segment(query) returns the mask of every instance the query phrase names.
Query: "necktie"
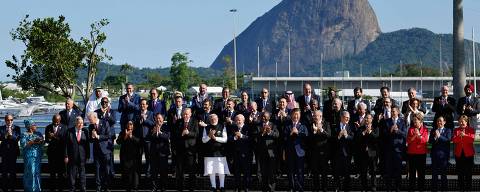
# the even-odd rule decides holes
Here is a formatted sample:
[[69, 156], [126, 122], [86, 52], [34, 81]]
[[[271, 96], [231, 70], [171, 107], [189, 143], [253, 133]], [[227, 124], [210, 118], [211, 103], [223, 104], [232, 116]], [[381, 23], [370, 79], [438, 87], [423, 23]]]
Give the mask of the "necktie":
[[308, 96], [306, 96], [306, 104], [309, 104], [310, 102], [310, 97]]
[[443, 134], [444, 128], [441, 128], [440, 130], [440, 134]]
[[263, 108], [267, 107], [266, 106], [266, 100], [263, 100]]
[[157, 101], [155, 99], [153, 102], [153, 109], [155, 109], [157, 104]]
[[81, 130], [78, 130], [77, 135], [77, 142], [80, 143], [81, 137]]

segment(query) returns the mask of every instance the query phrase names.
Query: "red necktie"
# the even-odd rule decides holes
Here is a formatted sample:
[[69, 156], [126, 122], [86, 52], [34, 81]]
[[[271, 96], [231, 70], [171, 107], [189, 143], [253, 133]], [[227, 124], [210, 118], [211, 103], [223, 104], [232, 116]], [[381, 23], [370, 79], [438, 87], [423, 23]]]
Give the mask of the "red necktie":
[[77, 142], [80, 143], [81, 137], [81, 130], [78, 130], [77, 135]]

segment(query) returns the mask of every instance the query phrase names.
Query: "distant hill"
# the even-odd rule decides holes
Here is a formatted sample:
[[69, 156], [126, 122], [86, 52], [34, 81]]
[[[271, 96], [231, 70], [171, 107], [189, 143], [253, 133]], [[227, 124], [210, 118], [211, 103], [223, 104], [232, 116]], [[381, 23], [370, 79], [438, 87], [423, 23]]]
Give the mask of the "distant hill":
[[[423, 63], [424, 67], [431, 67], [440, 70], [440, 51], [442, 56], [442, 67], [445, 71], [452, 67], [452, 58], [453, 36], [449, 34], [436, 34], [426, 29], [417, 28], [407, 29], [386, 33], [381, 33], [374, 11], [366, 0], [304, 0], [300, 1], [290, 0], [284, 0], [262, 16], [255, 20], [245, 31], [241, 32], [237, 39], [237, 70], [241, 72], [244, 68], [246, 73], [257, 73], [257, 47], [260, 47], [260, 76], [275, 76], [275, 62], [278, 62], [279, 76], [288, 76], [288, 41], [290, 37], [291, 57], [291, 76], [320, 76], [321, 53], [323, 56], [323, 65], [324, 76], [333, 76], [335, 72], [343, 69], [350, 71], [350, 76], [357, 76], [360, 72], [360, 63], [363, 67], [363, 75], [370, 76], [379, 73], [381, 67], [383, 74], [392, 73], [398, 68], [400, 63], [407, 64], [418, 64]], [[219, 70], [226, 66], [222, 59], [226, 56], [233, 56], [233, 42], [229, 42], [223, 49], [212, 63], [211, 68]], [[465, 61], [467, 65], [472, 61], [471, 41], [465, 41]], [[480, 54], [477, 54], [477, 61], [480, 61]], [[440, 49], [440, 40], [442, 45]]]
[[[290, 38], [292, 69], [292, 74], [310, 73], [311, 69], [304, 66], [319, 62], [322, 52], [326, 60], [336, 59], [346, 55], [360, 53], [370, 42], [374, 41], [381, 32], [374, 12], [367, 0], [284, 0], [262, 16], [258, 18], [244, 31], [237, 37], [237, 71], [245, 71], [249, 73], [257, 73], [257, 46], [260, 50], [261, 76], [272, 75], [275, 71], [275, 62], [278, 62], [279, 75], [288, 75], [288, 54], [288, 43]], [[212, 64], [211, 68], [222, 69], [226, 66], [222, 59], [226, 56], [233, 56], [233, 42], [228, 42]]]
[[[398, 68], [400, 63], [407, 64], [420, 64], [421, 61], [424, 66], [434, 68], [440, 70], [440, 50], [441, 54], [442, 67], [444, 71], [451, 69], [453, 64], [453, 38], [452, 34], [436, 34], [428, 30], [419, 28], [413, 28], [386, 33], [383, 33], [374, 41], [367, 46], [363, 51], [356, 55], [349, 55], [345, 56], [343, 61], [344, 65], [344, 69], [350, 71], [350, 76], [358, 76], [360, 73], [360, 64], [363, 64], [363, 75], [368, 76], [379, 72], [381, 66], [383, 75], [394, 71]], [[324, 66], [325, 75], [332, 76], [335, 71], [340, 71], [342, 60], [338, 59], [327, 61]], [[467, 65], [472, 62], [472, 41], [466, 39], [465, 44], [465, 61]], [[476, 42], [476, 47], [477, 53], [476, 58], [478, 62], [480, 58], [478, 52], [480, 44]], [[306, 67], [319, 71], [319, 65], [310, 65]], [[295, 75], [309, 75], [308, 73]]]

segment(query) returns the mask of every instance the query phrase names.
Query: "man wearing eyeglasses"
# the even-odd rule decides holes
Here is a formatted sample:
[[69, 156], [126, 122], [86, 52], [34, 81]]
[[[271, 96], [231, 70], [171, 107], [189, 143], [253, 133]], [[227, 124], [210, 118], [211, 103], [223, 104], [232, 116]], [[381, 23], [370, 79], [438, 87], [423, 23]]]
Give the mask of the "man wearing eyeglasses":
[[14, 191], [15, 187], [16, 179], [16, 175], [15, 171], [16, 163], [17, 156], [19, 155], [19, 149], [18, 142], [20, 138], [21, 134], [19, 126], [13, 125], [13, 121], [14, 119], [12, 115], [9, 114], [5, 116], [5, 125], [0, 126], [0, 154], [2, 161], [1, 165], [2, 175], [2, 190], [5, 192], [10, 191]]

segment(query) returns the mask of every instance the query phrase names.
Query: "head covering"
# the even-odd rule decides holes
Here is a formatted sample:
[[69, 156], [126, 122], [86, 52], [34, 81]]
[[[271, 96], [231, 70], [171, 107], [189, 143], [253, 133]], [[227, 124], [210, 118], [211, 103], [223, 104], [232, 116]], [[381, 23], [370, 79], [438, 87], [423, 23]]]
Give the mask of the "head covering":
[[467, 90], [468, 89], [473, 92], [474, 90], [474, 86], [471, 84], [467, 84], [464, 88], [464, 90]]
[[25, 120], [24, 121], [25, 127], [28, 129], [30, 129], [31, 126], [35, 126], [36, 125], [35, 121], [34, 121], [31, 119], [27, 119]]

